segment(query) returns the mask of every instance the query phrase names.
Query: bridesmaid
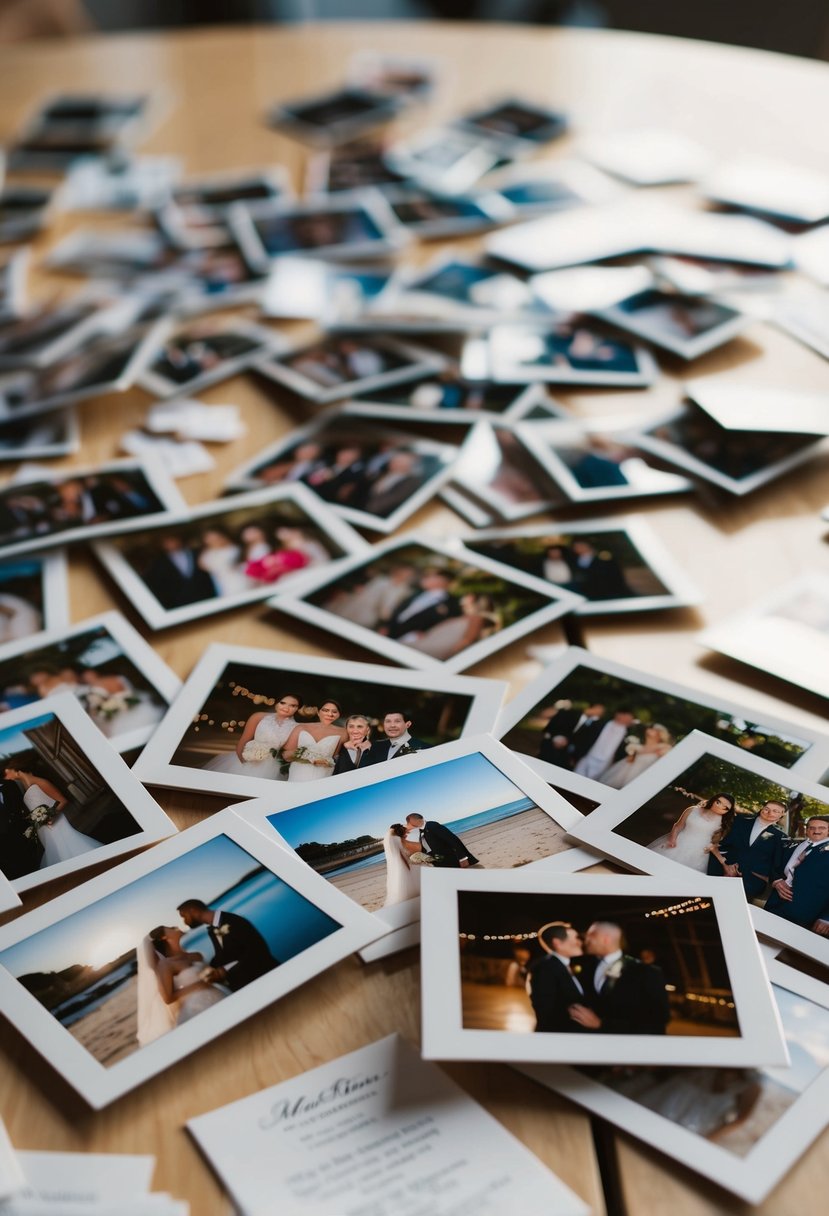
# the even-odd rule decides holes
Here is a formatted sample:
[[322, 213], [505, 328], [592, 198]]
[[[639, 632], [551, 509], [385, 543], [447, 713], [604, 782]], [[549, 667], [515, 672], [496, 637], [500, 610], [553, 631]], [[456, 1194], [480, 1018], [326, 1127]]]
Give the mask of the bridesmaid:
[[283, 761], [271, 754], [284, 748], [296, 725], [295, 716], [302, 703], [298, 695], [287, 693], [278, 700], [274, 712], [258, 712], [251, 715], [248, 719], [234, 751], [214, 757], [203, 766], [204, 770], [278, 780], [288, 779], [282, 772]]

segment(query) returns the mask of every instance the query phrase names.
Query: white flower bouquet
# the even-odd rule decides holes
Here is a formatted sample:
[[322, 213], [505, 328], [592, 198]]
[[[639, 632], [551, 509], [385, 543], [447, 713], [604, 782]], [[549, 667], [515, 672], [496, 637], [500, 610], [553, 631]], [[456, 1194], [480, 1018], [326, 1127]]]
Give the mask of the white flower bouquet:
[[270, 758], [272, 754], [272, 749], [267, 745], [255, 740], [249, 740], [243, 748], [241, 757], [244, 762], [259, 762]]
[[416, 865], [431, 866], [434, 864], [433, 855], [421, 851], [411, 854], [409, 858], [410, 863]]
[[84, 707], [90, 716], [102, 718], [109, 721], [139, 702], [139, 698], [125, 693], [106, 694], [93, 689], [87, 692], [83, 698]]
[[293, 762], [315, 765], [323, 764], [332, 768], [335, 766], [335, 761], [331, 757], [316, 749], [305, 746], [299, 746], [296, 750], [293, 758]]
[[57, 816], [54, 807], [48, 807], [45, 805], [41, 805], [29, 811], [28, 815], [29, 825], [24, 831], [24, 835], [28, 840], [39, 834], [40, 829], [51, 825]]

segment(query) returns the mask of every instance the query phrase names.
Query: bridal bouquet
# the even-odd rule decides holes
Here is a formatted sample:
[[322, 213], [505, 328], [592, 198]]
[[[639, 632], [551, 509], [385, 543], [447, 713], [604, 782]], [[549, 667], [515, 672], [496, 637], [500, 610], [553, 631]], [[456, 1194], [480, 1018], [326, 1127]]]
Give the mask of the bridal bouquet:
[[45, 805], [41, 805], [31, 810], [28, 814], [29, 826], [24, 830], [24, 835], [27, 839], [31, 839], [39, 833], [39, 829], [50, 826], [54, 821], [56, 817], [56, 813], [53, 807], [48, 807]]
[[425, 853], [421, 851], [410, 855], [409, 860], [411, 864], [430, 866], [434, 866], [434, 855]]
[[139, 697], [125, 693], [118, 693], [108, 694], [92, 689], [83, 695], [82, 700], [87, 713], [93, 717], [99, 717], [110, 721], [121, 713], [139, 703]]
[[304, 746], [299, 746], [296, 750], [293, 759], [294, 763], [317, 764], [321, 761], [327, 766], [333, 768], [335, 764], [333, 758], [327, 756], [315, 749]]
[[259, 762], [271, 758], [273, 753], [271, 747], [255, 740], [249, 740], [243, 748], [241, 757], [244, 762]]
[[624, 740], [626, 756], [632, 757], [640, 749], [642, 742], [636, 735], [629, 735]]

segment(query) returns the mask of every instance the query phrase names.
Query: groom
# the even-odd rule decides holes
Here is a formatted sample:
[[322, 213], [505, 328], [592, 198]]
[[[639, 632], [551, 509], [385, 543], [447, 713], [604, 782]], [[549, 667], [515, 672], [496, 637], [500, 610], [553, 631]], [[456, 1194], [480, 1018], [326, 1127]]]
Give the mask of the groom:
[[433, 821], [427, 821], [420, 814], [412, 813], [406, 816], [406, 825], [409, 830], [407, 839], [419, 841], [423, 852], [433, 856], [433, 865], [438, 868], [467, 868], [478, 864], [478, 859], [471, 854], [459, 837], [443, 825]]
[[624, 953], [622, 928], [613, 921], [595, 921], [584, 934], [585, 966], [580, 977], [586, 1000], [570, 1006], [569, 1016], [582, 1030], [613, 1034], [665, 1034], [670, 1014], [663, 973], [659, 968]]
[[262, 935], [248, 920], [236, 914], [211, 908], [199, 899], [188, 899], [178, 906], [178, 911], [186, 926], [191, 929], [205, 924], [214, 948], [214, 956], [205, 979], [210, 983], [217, 982], [225, 984], [235, 992], [278, 966], [279, 962], [273, 957]]
[[10, 881], [28, 874], [38, 869], [40, 855], [43, 851], [36, 832], [29, 837], [24, 834], [30, 825], [28, 814], [20, 789], [14, 780], [0, 780], [0, 870]]

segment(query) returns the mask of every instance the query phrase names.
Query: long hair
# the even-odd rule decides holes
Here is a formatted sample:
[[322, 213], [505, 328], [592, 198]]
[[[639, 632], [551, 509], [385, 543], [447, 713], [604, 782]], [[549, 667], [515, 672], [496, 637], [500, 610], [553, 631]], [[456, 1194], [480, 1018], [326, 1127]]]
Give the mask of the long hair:
[[729, 810], [722, 816], [720, 827], [715, 834], [717, 842], [721, 842], [727, 837], [736, 818], [736, 802], [734, 796], [726, 792], [721, 792], [714, 795], [701, 804], [703, 809], [710, 810], [715, 802], [721, 798], [727, 799], [730, 804]]
[[166, 958], [170, 956], [170, 952], [168, 944], [165, 939], [165, 935], [166, 931], [165, 926], [157, 926], [150, 931], [149, 936], [154, 948], [157, 953]]

